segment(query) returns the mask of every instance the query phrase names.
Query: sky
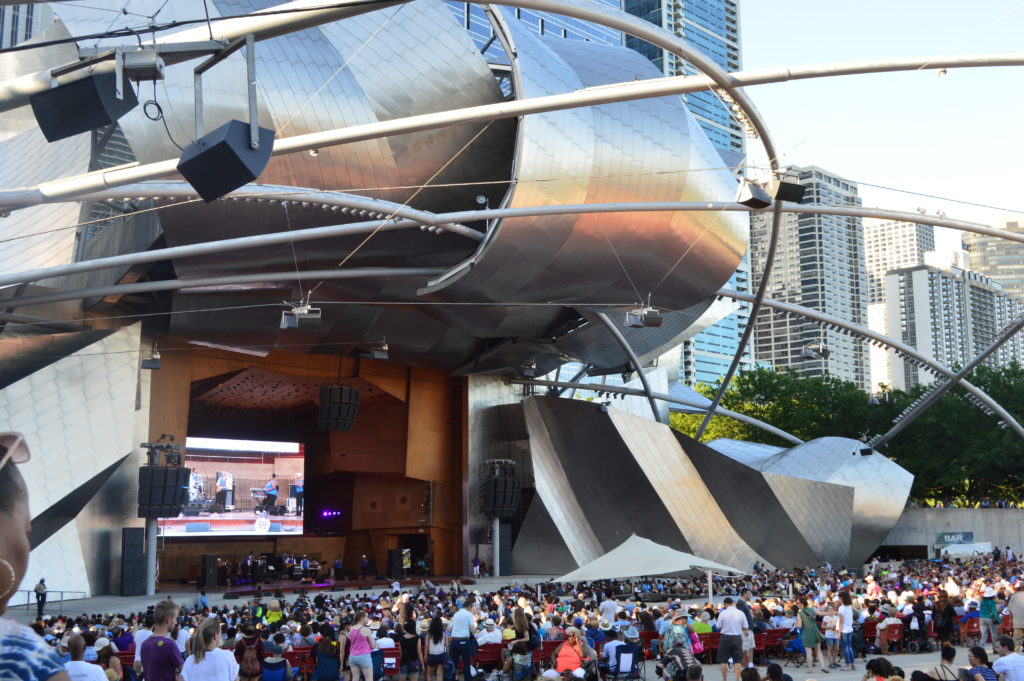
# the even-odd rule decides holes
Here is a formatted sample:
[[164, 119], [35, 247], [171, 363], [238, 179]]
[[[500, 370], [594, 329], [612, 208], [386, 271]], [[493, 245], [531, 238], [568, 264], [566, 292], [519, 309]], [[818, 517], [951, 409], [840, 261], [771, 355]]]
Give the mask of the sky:
[[[1024, 67], [952, 68], [942, 77], [935, 70], [825, 78], [749, 87], [747, 91], [766, 122], [783, 165], [818, 165], [850, 180], [940, 197], [932, 198], [860, 185], [864, 206], [913, 211], [923, 207], [930, 215], [942, 210], [948, 218], [992, 224], [1016, 213], [1024, 214], [1024, 185], [1020, 170], [1024, 149]], [[1024, 52], [1024, 0], [860, 0], [851, 3], [832, 0], [740, 0], [743, 70], [894, 58]], [[959, 232], [942, 229], [936, 235], [939, 250], [959, 244]], [[1010, 213], [962, 204], [954, 200], [1007, 208]], [[765, 158], [752, 152], [751, 161]]]

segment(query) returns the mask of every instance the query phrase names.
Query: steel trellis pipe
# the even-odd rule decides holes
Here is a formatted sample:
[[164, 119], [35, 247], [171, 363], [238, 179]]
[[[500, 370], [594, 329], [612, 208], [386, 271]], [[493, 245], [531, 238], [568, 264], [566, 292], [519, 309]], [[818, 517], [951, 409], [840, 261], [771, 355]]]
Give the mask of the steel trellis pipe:
[[644, 393], [647, 397], [652, 412], [653, 418], [657, 423], [661, 421], [658, 409], [649, 383], [641, 365], [636, 355], [626, 339], [621, 332], [604, 312], [598, 312], [597, 316], [622, 348], [626, 354], [638, 375], [642, 384]]

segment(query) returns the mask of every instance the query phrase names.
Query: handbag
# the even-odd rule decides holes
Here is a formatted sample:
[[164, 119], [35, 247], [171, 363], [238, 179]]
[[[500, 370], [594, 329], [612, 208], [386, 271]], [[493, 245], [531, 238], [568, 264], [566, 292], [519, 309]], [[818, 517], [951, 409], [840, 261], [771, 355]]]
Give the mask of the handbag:
[[699, 654], [704, 652], [704, 646], [699, 637], [695, 632], [689, 632], [690, 639], [691, 645], [691, 649], [694, 654]]

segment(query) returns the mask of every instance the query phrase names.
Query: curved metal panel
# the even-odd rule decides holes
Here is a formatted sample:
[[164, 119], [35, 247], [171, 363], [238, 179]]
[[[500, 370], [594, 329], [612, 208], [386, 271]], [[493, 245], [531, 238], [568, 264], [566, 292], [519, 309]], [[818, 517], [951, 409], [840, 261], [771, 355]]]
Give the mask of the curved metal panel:
[[[653, 291], [655, 303], [674, 308], [688, 307], [714, 293], [713, 283], [727, 281], [747, 246], [747, 231], [740, 216], [649, 213], [505, 219], [497, 225], [472, 260], [472, 265], [440, 281], [429, 291], [441, 297], [491, 301], [510, 297], [518, 301], [600, 302], [634, 304]], [[721, 168], [722, 163], [677, 96], [526, 116], [520, 125], [515, 183], [509, 206], [545, 205], [632, 200], [711, 200], [730, 196], [736, 184], [725, 170], [681, 174], [698, 162], [705, 168]], [[508, 22], [518, 51], [522, 80], [516, 96], [531, 97], [643, 77], [657, 77], [656, 68], [632, 50], [576, 41], [541, 39], [517, 22]], [[699, 253], [673, 269], [677, 260], [699, 244]], [[603, 273], [599, 281], [588, 275], [596, 271]]]

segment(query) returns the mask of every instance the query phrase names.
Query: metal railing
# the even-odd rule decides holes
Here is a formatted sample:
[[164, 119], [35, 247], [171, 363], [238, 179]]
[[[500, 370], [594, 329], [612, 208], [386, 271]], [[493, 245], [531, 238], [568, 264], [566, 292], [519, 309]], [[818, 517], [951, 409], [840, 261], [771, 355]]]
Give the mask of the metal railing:
[[[51, 589], [46, 592], [46, 605], [48, 606], [52, 603], [58, 603], [58, 614], [63, 615], [63, 602], [66, 600], [77, 600], [86, 598], [86, 592], [82, 591], [60, 590], [53, 590]], [[28, 609], [36, 606], [36, 597], [35, 590], [19, 589], [12, 596], [8, 604], [8, 608], [23, 608]], [[17, 603], [14, 601], [20, 601], [20, 594], [24, 594], [26, 599], [25, 603]]]

